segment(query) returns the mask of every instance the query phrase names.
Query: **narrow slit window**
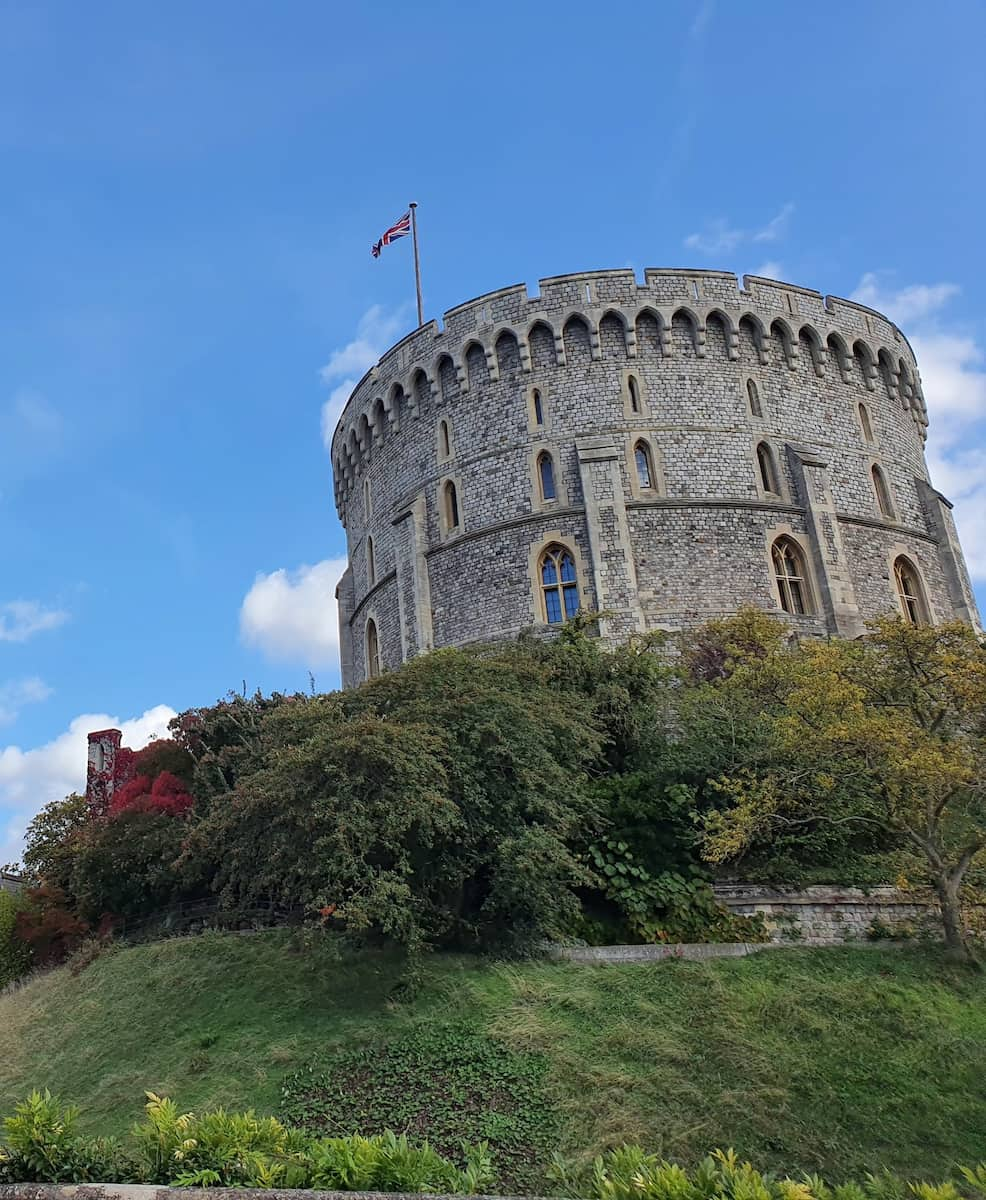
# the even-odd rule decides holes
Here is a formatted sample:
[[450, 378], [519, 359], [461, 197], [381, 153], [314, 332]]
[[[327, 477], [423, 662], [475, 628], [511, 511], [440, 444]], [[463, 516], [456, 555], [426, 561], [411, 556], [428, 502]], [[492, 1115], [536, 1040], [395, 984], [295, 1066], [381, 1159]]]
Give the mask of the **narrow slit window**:
[[808, 591], [804, 556], [797, 544], [790, 538], [784, 537], [774, 541], [771, 551], [774, 573], [782, 609], [791, 615], [807, 615], [811, 610], [810, 599]]
[[766, 442], [760, 442], [757, 447], [757, 457], [762, 488], [765, 493], [776, 495], [780, 495], [776, 466], [772, 450]]
[[860, 424], [865, 441], [873, 443], [873, 436], [872, 427], [869, 415], [865, 405], [860, 403], [858, 407], [859, 417]]
[[460, 520], [459, 508], [456, 485], [451, 480], [445, 484], [444, 491], [446, 525], [449, 532], [458, 528]]
[[440, 454], [443, 459], [448, 459], [451, 455], [451, 449], [450, 430], [447, 420], [441, 420], [439, 428], [439, 438]]
[[894, 519], [894, 511], [890, 496], [889, 488], [882, 470], [879, 466], [873, 465], [871, 472], [873, 485], [878, 507], [881, 514], [888, 519]]
[[902, 556], [894, 562], [894, 571], [897, 593], [902, 613], [908, 622], [915, 625], [929, 624], [928, 612], [921, 584], [916, 570], [910, 561]]
[[366, 548], [367, 570], [368, 584], [372, 587], [376, 581], [376, 574], [375, 551], [372, 537], [368, 535]]
[[381, 672], [378, 634], [375, 621], [371, 618], [367, 621], [366, 630], [366, 640], [367, 678], [372, 679], [378, 677]]
[[640, 489], [652, 489], [654, 476], [650, 449], [644, 441], [638, 441], [634, 449], [634, 456], [638, 482]]
[[542, 398], [539, 389], [534, 389], [533, 394], [533, 405], [535, 422], [537, 426], [543, 426], [544, 422]]
[[574, 560], [570, 551], [561, 545], [551, 545], [543, 553], [540, 564], [540, 578], [546, 622], [550, 624], [560, 624], [575, 617], [580, 608], [577, 578]]
[[751, 379], [747, 381], [747, 386], [749, 405], [751, 415], [758, 417], [763, 417], [762, 408], [757, 385], [755, 381]]
[[542, 501], [556, 500], [556, 492], [553, 460], [550, 454], [543, 452], [538, 456], [537, 467]]
[[639, 385], [635, 376], [631, 374], [628, 379], [628, 388], [631, 413], [638, 414], [641, 410]]

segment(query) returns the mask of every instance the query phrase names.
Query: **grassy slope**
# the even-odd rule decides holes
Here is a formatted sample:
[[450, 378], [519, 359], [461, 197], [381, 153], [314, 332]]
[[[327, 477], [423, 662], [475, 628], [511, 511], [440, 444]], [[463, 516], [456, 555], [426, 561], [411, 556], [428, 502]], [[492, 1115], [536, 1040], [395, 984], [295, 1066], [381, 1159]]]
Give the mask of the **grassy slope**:
[[887, 1165], [909, 1174], [942, 1175], [953, 1162], [982, 1159], [986, 1114], [986, 982], [922, 953], [867, 950], [779, 951], [738, 961], [590, 967], [565, 964], [487, 965], [441, 957], [426, 965], [424, 984], [414, 1001], [399, 1008], [386, 1000], [400, 969], [386, 958], [368, 955], [339, 962], [320, 948], [300, 950], [284, 934], [187, 938], [105, 955], [76, 976], [64, 969], [0, 999], [0, 1112], [35, 1086], [48, 1086], [84, 1107], [89, 1127], [120, 1133], [139, 1115], [144, 1088], [170, 1094], [188, 1108], [215, 1104], [276, 1110], [282, 1077], [326, 1046], [395, 1036], [416, 1024], [470, 1016], [518, 1049], [538, 1049], [550, 1055], [554, 1087], [565, 1116], [564, 1151], [592, 1151], [625, 1138], [689, 1160], [717, 1145], [731, 1145], [766, 1166], [824, 1170], [834, 1177]]

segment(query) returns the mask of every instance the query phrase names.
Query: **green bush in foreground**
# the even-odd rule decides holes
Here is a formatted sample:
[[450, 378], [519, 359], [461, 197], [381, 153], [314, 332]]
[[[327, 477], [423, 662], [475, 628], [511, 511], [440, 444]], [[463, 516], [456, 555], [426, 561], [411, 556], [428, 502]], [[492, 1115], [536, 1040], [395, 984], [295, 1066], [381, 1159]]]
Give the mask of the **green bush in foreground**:
[[425, 1143], [415, 1146], [390, 1131], [375, 1137], [357, 1136], [313, 1139], [270, 1118], [258, 1117], [252, 1110], [238, 1115], [219, 1109], [200, 1115], [180, 1112], [173, 1101], [148, 1093], [147, 1118], [132, 1130], [132, 1144], [126, 1147], [112, 1140], [84, 1138], [76, 1132], [78, 1109], [64, 1106], [48, 1092], [35, 1091], [4, 1122], [6, 1146], [0, 1146], [0, 1182], [83, 1183], [138, 1182], [203, 1187], [317, 1188], [330, 1190], [468, 1194], [488, 1192], [495, 1181], [487, 1145], [463, 1146], [464, 1167], [460, 1168]]
[[[237, 1115], [218, 1109], [201, 1115], [181, 1113], [173, 1101], [147, 1092], [146, 1120], [133, 1128], [133, 1146], [125, 1148], [113, 1140], [83, 1138], [76, 1133], [77, 1112], [46, 1092], [34, 1092], [5, 1120], [6, 1146], [0, 1146], [0, 1183], [111, 1183], [140, 1182], [195, 1187], [309, 1188], [332, 1190], [477, 1195], [490, 1194], [496, 1180], [486, 1143], [462, 1147], [466, 1165], [460, 1168], [425, 1143], [417, 1147], [395, 1133], [315, 1139], [251, 1111]], [[691, 1171], [632, 1146], [623, 1146], [597, 1158], [590, 1168], [571, 1168], [558, 1157], [546, 1173], [557, 1194], [584, 1200], [982, 1200], [986, 1195], [986, 1163], [958, 1170], [956, 1179], [939, 1183], [909, 1182], [887, 1172], [832, 1186], [814, 1174], [795, 1179], [760, 1172], [731, 1151], [716, 1150]]]

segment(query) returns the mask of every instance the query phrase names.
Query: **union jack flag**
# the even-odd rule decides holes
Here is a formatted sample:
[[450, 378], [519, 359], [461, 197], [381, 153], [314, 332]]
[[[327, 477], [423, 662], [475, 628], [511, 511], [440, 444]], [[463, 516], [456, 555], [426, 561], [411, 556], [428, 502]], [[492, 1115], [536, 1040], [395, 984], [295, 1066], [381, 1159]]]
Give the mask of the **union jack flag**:
[[374, 258], [379, 257], [383, 247], [391, 244], [395, 240], [411, 233], [411, 215], [409, 209], [396, 223], [386, 230], [380, 239], [372, 245], [371, 252]]

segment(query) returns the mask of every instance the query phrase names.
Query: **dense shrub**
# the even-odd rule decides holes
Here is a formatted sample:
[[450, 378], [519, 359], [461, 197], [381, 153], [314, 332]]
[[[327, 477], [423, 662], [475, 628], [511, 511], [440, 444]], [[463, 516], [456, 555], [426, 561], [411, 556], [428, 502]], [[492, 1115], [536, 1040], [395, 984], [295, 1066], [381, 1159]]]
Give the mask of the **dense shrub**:
[[30, 949], [18, 927], [18, 914], [24, 903], [6, 890], [0, 889], [0, 989], [22, 977], [30, 967], [32, 959]]
[[[181, 1112], [173, 1102], [148, 1092], [147, 1118], [133, 1129], [132, 1144], [126, 1148], [111, 1139], [85, 1138], [76, 1133], [78, 1112], [46, 1093], [35, 1092], [4, 1121], [5, 1144], [0, 1145], [0, 1183], [143, 1183], [198, 1187], [306, 1188], [345, 1191], [479, 1195], [491, 1193], [498, 1182], [486, 1144], [463, 1146], [461, 1167], [425, 1143], [417, 1145], [391, 1132], [369, 1137], [357, 1135], [312, 1139], [272, 1118], [214, 1110], [201, 1116]], [[955, 1178], [938, 1183], [908, 1182], [886, 1171], [833, 1185], [813, 1174], [794, 1179], [760, 1172], [731, 1151], [716, 1150], [691, 1170], [626, 1144], [599, 1157], [588, 1167], [573, 1167], [557, 1157], [546, 1173], [555, 1194], [586, 1200], [980, 1200], [986, 1197], [986, 1164], [957, 1168]]]
[[131, 1145], [125, 1148], [113, 1140], [84, 1138], [77, 1133], [78, 1110], [65, 1106], [48, 1092], [34, 1092], [4, 1121], [5, 1145], [0, 1147], [0, 1182], [77, 1183], [139, 1182], [204, 1187], [315, 1188], [348, 1191], [432, 1192], [475, 1195], [489, 1190], [495, 1179], [486, 1146], [464, 1146], [461, 1168], [426, 1144], [415, 1145], [391, 1132], [372, 1137], [355, 1136], [314, 1139], [250, 1111], [236, 1115], [219, 1109], [200, 1115], [181, 1113], [173, 1101], [148, 1093], [145, 1120], [133, 1128]]
[[957, 1179], [938, 1183], [908, 1182], [888, 1172], [867, 1175], [862, 1183], [850, 1181], [832, 1185], [813, 1174], [794, 1179], [759, 1172], [748, 1162], [741, 1161], [733, 1150], [716, 1150], [691, 1171], [646, 1152], [636, 1146], [624, 1146], [596, 1159], [590, 1168], [572, 1171], [561, 1161], [555, 1163], [550, 1175], [564, 1195], [589, 1200], [916, 1200], [959, 1200], [960, 1195], [979, 1200], [986, 1195], [986, 1162], [974, 1169], [959, 1168]]

